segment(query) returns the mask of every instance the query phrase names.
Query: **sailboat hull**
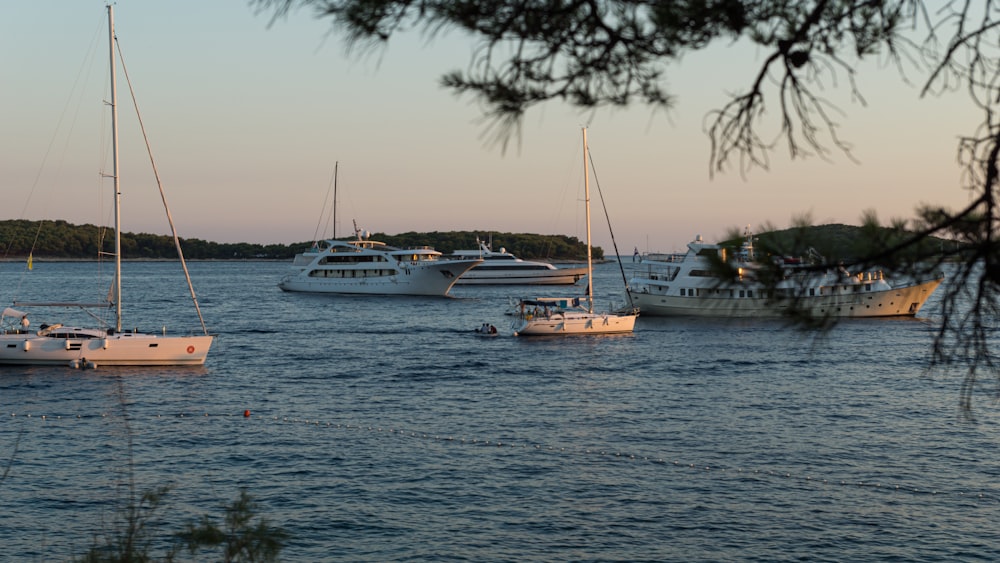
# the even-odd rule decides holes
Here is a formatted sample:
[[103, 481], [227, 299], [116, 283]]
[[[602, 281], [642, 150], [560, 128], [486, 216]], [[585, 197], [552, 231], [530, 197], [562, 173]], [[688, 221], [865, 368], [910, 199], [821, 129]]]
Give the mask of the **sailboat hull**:
[[624, 315], [612, 313], [601, 314], [597, 313], [558, 312], [549, 316], [518, 316], [512, 324], [512, 330], [515, 335], [524, 336], [615, 334], [633, 333], [636, 315]]
[[0, 334], [0, 365], [55, 365], [77, 367], [120, 366], [190, 366], [203, 365], [213, 341], [214, 336], [167, 336], [137, 333], [124, 333], [99, 337], [61, 337], [43, 336], [34, 333], [30, 334]]

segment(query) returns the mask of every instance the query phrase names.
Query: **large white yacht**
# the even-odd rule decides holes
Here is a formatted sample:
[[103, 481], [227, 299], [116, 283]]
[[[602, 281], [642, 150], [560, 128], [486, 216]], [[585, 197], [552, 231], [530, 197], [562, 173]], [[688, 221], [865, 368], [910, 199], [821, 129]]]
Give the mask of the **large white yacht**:
[[318, 242], [309, 250], [295, 256], [290, 272], [283, 277], [278, 285], [283, 291], [298, 292], [347, 294], [410, 295], [445, 296], [458, 279], [471, 268], [480, 263], [482, 259], [454, 260], [442, 260], [442, 253], [428, 247], [402, 249], [390, 246], [382, 242], [370, 240], [368, 234], [355, 227], [356, 239], [347, 241], [329, 240]]
[[493, 251], [491, 245], [477, 238], [478, 250], [456, 250], [446, 258], [461, 260], [479, 259], [483, 261], [460, 277], [456, 285], [573, 285], [587, 275], [586, 266], [558, 267], [546, 262], [523, 260], [510, 253], [501, 247], [499, 251]]
[[646, 316], [771, 317], [779, 317], [792, 311], [817, 317], [914, 317], [942, 281], [940, 277], [928, 280], [890, 283], [881, 271], [849, 272], [842, 267], [821, 271], [793, 266], [787, 267], [785, 278], [769, 288], [755, 277], [758, 265], [754, 263], [753, 236], [747, 228], [742, 249], [732, 259], [732, 265], [738, 268], [738, 278], [730, 282], [713, 274], [711, 256], [725, 257], [725, 249], [716, 244], [705, 243], [700, 236], [688, 244], [688, 251], [683, 254], [664, 254], [643, 258], [633, 271], [627, 290], [633, 304]]

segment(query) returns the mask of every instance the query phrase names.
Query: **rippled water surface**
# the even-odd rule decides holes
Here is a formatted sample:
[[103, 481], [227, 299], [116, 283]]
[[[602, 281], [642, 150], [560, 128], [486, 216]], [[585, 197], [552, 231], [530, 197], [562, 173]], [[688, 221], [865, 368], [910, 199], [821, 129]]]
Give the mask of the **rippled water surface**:
[[[997, 450], [997, 407], [983, 389], [973, 422], [962, 420], [957, 409], [961, 371], [925, 373], [933, 322], [918, 320], [846, 321], [818, 342], [775, 321], [672, 320], [640, 318], [634, 335], [561, 339], [481, 338], [471, 330], [485, 321], [507, 329], [503, 311], [510, 295], [561, 293], [564, 289], [456, 287], [452, 299], [324, 297], [282, 293], [275, 285], [287, 265], [262, 262], [221, 262], [190, 265], [208, 327], [219, 335], [205, 367], [197, 369], [126, 369], [0, 368], [0, 456], [7, 476], [0, 482], [0, 559], [23, 561], [65, 560], [79, 555], [113, 528], [131, 479], [139, 491], [171, 485], [153, 523], [170, 532], [206, 514], [217, 518], [243, 487], [258, 500], [260, 513], [290, 534], [284, 560], [655, 561], [749, 561], [994, 560], [1000, 557], [1000, 454]], [[171, 263], [128, 263], [125, 291], [127, 325], [145, 329], [187, 330], [198, 326]], [[40, 263], [25, 279], [14, 264], [3, 265], [2, 282], [18, 299], [75, 297], [91, 264]], [[606, 301], [619, 286], [614, 265], [600, 265], [596, 285]]]

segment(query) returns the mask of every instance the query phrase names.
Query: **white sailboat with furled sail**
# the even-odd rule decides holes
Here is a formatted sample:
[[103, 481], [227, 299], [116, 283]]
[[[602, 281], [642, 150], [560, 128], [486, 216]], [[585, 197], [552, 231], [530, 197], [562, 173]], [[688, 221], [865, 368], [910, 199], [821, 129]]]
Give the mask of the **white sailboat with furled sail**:
[[[114, 19], [112, 5], [107, 5], [110, 64], [110, 103], [111, 115], [114, 200], [115, 272], [111, 290], [106, 301], [97, 303], [53, 302], [16, 302], [0, 311], [0, 364], [15, 365], [66, 365], [76, 368], [92, 368], [100, 366], [167, 366], [204, 364], [214, 338], [208, 332], [197, 302], [175, 229], [173, 234], [180, 260], [201, 326], [201, 334], [167, 335], [165, 327], [162, 333], [145, 333], [122, 330], [121, 224], [117, 113], [117, 102]], [[32, 328], [25, 310], [32, 307], [59, 308], [93, 308], [98, 307], [114, 307], [114, 325], [106, 323], [96, 327], [70, 326], [58, 323], [42, 324], [36, 329]], [[173, 221], [167, 209], [167, 217], [173, 230]]]
[[593, 293], [594, 289], [593, 274], [591, 230], [589, 154], [587, 139], [587, 130], [583, 127], [583, 148], [587, 249], [587, 273], [588, 285], [586, 297], [553, 298], [521, 299], [515, 310], [511, 328], [515, 336], [551, 336], [576, 335], [616, 334], [633, 332], [638, 310], [633, 308], [595, 313]]

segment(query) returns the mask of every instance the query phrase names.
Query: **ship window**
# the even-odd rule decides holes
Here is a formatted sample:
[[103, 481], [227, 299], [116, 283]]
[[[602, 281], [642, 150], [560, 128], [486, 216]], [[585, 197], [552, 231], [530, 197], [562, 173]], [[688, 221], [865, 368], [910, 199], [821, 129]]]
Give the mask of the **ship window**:
[[747, 297], [753, 297], [753, 290], [747, 290]]
[[871, 284], [869, 283], [867, 284], [865, 284], [865, 290], [867, 291], [871, 291]]
[[739, 297], [741, 298], [745, 297], [745, 290], [740, 290], [739, 293]]

